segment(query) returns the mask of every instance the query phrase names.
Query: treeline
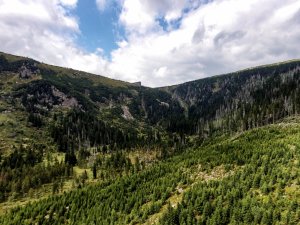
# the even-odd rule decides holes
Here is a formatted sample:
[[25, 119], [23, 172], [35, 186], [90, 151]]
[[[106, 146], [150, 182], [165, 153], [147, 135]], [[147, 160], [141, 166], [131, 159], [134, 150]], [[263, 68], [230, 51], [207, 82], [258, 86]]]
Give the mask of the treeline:
[[294, 62], [257, 68], [236, 73], [208, 78], [183, 84], [172, 90], [173, 96], [175, 96], [189, 106], [186, 111], [187, 117], [182, 117], [174, 116], [167, 118], [170, 122], [166, 128], [173, 132], [182, 132], [188, 134], [197, 134], [202, 137], [206, 137], [218, 133], [242, 131], [273, 123], [285, 117], [298, 114], [300, 111], [300, 91], [299, 87], [300, 79], [300, 63], [296, 61]]
[[122, 128], [100, 119], [94, 114], [89, 112], [85, 112], [79, 109], [73, 109], [66, 114], [60, 113], [54, 114], [53, 119], [50, 125], [50, 132], [58, 146], [59, 151], [65, 152], [85, 150], [91, 147], [95, 147], [97, 151], [105, 153], [123, 149], [130, 149], [139, 146], [152, 146], [166, 144], [172, 145], [167, 140], [178, 141], [175, 136], [165, 137], [166, 141], [162, 139], [163, 134], [159, 131], [151, 127], [140, 132], [137, 128]]
[[130, 111], [135, 117], [141, 120], [145, 119], [149, 124], [154, 125], [160, 125], [166, 127], [169, 123], [169, 121], [165, 119], [175, 116], [178, 118], [184, 118], [184, 111], [178, 102], [172, 98], [170, 94], [164, 91], [158, 89], [154, 89], [143, 87], [139, 91], [139, 95], [134, 97], [129, 105]]
[[136, 157], [133, 162], [128, 156], [126, 152], [122, 151], [116, 151], [109, 155], [102, 154], [97, 156], [96, 160], [95, 161], [92, 166], [93, 178], [96, 179], [103, 181], [111, 180], [111, 181], [118, 177], [126, 176], [127, 175], [136, 173], [144, 169], [145, 169], [145, 163], [139, 161], [138, 157]]
[[68, 165], [63, 162], [54, 161], [53, 163], [42, 163], [43, 155], [43, 147], [38, 145], [34, 145], [25, 147], [22, 144], [19, 148], [15, 148], [11, 154], [5, 157], [3, 155], [0, 165], [0, 202], [6, 201], [9, 198], [17, 198], [26, 196], [31, 189], [36, 189], [40, 187], [45, 184], [52, 183], [58, 179], [65, 178], [71, 176], [73, 172], [72, 167]]
[[[53, 95], [53, 86], [67, 96], [75, 98], [82, 110], [88, 112], [99, 113], [99, 105], [106, 107], [112, 118], [120, 118], [122, 113], [121, 106], [126, 104], [134, 118], [140, 122], [145, 122], [150, 126], [159, 126], [171, 133], [190, 135], [198, 135], [203, 138], [220, 133], [242, 131], [273, 123], [287, 116], [295, 115], [300, 112], [300, 91], [299, 87], [300, 75], [300, 61], [295, 61], [250, 69], [230, 74], [203, 79], [169, 87], [153, 89], [144, 87], [137, 87], [100, 77], [96, 78], [88, 74], [61, 68], [59, 69], [44, 65], [37, 65], [35, 61], [28, 59], [24, 59], [10, 62], [1, 54], [0, 59], [0, 71], [18, 71], [24, 63], [30, 70], [34, 71], [38, 69], [43, 79], [20, 85], [14, 91], [14, 97], [20, 98], [27, 111], [33, 115], [47, 115], [54, 107], [61, 104], [62, 99], [57, 96]], [[30, 118], [35, 122], [37, 127], [41, 125], [37, 117]], [[116, 139], [127, 138], [126, 135], [118, 135]], [[136, 137], [131, 137], [135, 143]], [[117, 106], [111, 108], [111, 104]], [[101, 142], [107, 142], [106, 138]], [[132, 131], [128, 130], [133, 136]]]
[[[149, 216], [161, 211], [163, 215], [159, 222], [163, 224], [291, 224], [298, 224], [300, 214], [296, 191], [300, 184], [299, 177], [299, 164], [296, 159], [299, 158], [299, 126], [292, 127], [271, 127], [253, 130], [233, 139], [218, 138], [217, 140], [206, 141], [200, 149], [187, 151], [150, 167], [139, 173], [118, 178], [112, 183], [94, 185], [59, 196], [52, 197], [14, 210], [9, 214], [0, 218], [2, 224], [10, 223], [15, 224], [19, 223], [30, 224], [34, 223], [49, 224], [62, 224], [66, 223], [79, 224], [125, 224], [146, 222]], [[185, 189], [187, 186], [192, 188], [185, 191], [182, 202], [177, 206], [170, 205], [166, 211], [163, 210], [170, 200], [170, 196], [175, 196], [179, 188]], [[209, 181], [204, 178], [197, 178], [198, 173], [212, 174], [220, 165], [225, 168], [224, 174], [228, 173], [227, 177], [222, 178], [222, 174]], [[122, 159], [120, 164], [116, 161], [116, 165], [122, 165]]]
[[5, 71], [15, 72], [16, 73], [20, 72], [20, 68], [24, 65], [26, 65], [27, 68], [33, 71], [37, 71], [38, 70], [37, 65], [38, 62], [34, 60], [28, 58], [24, 59], [17, 60], [15, 61], [9, 62], [4, 55], [0, 55], [0, 72]]
[[79, 149], [81, 147], [88, 147], [102, 145], [100, 146], [108, 145], [112, 148], [126, 148], [137, 145], [140, 142], [137, 131], [133, 129], [124, 131], [123, 132], [120, 128], [114, 127], [107, 123], [97, 118], [96, 116], [89, 112], [84, 112], [79, 109], [74, 109], [65, 115], [62, 113], [54, 115], [53, 119], [53, 123], [50, 128], [51, 132], [51, 135], [58, 144], [60, 151], [67, 151], [73, 148]]

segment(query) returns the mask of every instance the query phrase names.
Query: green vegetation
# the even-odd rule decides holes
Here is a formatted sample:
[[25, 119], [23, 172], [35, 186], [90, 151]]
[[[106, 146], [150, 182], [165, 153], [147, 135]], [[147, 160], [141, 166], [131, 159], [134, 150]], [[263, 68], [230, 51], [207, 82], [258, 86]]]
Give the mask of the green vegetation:
[[[16, 224], [21, 221], [25, 224], [39, 223], [44, 224], [88, 224], [92, 223], [105, 224], [115, 224], [146, 223], [148, 219], [164, 210], [156, 221], [163, 224], [271, 224], [295, 224], [299, 223], [300, 207], [299, 189], [300, 125], [292, 123], [285, 123], [257, 129], [239, 135], [234, 138], [224, 138], [208, 141], [196, 149], [190, 149], [178, 155], [156, 164], [138, 173], [117, 178], [116, 181], [87, 186], [82, 189], [72, 191], [63, 195], [49, 198], [36, 203], [12, 210], [9, 214], [1, 218], [1, 224]], [[183, 192], [182, 200], [173, 205], [169, 202], [174, 202], [173, 196], [178, 195], [179, 192]]]
[[259, 67], [221, 76], [212, 77], [175, 86], [156, 89], [149, 88], [69, 69], [42, 64], [34, 60], [0, 53], [0, 224], [190, 224], [300, 224], [300, 210], [300, 165], [300, 121], [298, 115], [300, 111], [300, 79], [299, 60]]

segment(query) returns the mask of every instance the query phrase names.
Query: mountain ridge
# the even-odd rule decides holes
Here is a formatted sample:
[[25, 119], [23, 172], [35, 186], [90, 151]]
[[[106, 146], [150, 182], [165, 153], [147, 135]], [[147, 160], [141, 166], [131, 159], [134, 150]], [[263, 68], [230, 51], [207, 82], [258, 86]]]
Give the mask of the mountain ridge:
[[[200, 80], [212, 78], [222, 76], [230, 75], [246, 71], [258, 69], [266, 67], [275, 66], [279, 66], [283, 64], [286, 64], [300, 61], [300, 58], [295, 58], [293, 59], [285, 60], [277, 62], [258, 65], [258, 66], [249, 67], [231, 72], [220, 74], [211, 75], [206, 77], [196, 79], [176, 84], [158, 87], [153, 87], [143, 86], [146, 87], [156, 89], [172, 88], [180, 85], [192, 82], [200, 81]], [[45, 64], [43, 65], [48, 66], [55, 68], [62, 69], [74, 70], [73, 71], [87, 74], [95, 76], [99, 76], [102, 78], [106, 78], [111, 80], [118, 81], [129, 84], [130, 85], [134, 85], [142, 83], [141, 81], [131, 82], [116, 79], [107, 77], [108, 76], [93, 73], [84, 71], [82, 70], [75, 69], [62, 66], [59, 66], [52, 64], [41, 62], [38, 60], [32, 58], [19, 55], [16, 55], [0, 51], [0, 55], [4, 55], [6, 58], [12, 60], [10, 61], [15, 61], [19, 60], [24, 59], [32, 60], [41, 64]]]
[[[28, 58], [18, 57], [1, 53], [2, 60], [1, 64], [3, 72], [7, 70], [19, 75], [20, 79], [24, 82], [23, 86], [15, 84], [7, 86], [15, 86], [15, 90], [24, 98], [23, 102], [30, 102], [27, 97], [35, 94], [42, 95], [43, 89], [39, 91], [38, 89], [44, 87], [51, 95], [47, 101], [53, 101], [59, 97], [54, 95], [59, 94], [60, 98], [64, 98], [65, 103], [60, 103], [67, 105], [66, 101], [73, 102], [76, 106], [80, 105], [83, 110], [105, 111], [115, 111], [114, 115], [120, 120], [128, 118], [142, 123], [146, 122], [149, 126], [158, 125], [170, 131], [189, 133], [189, 134], [210, 133], [207, 129], [216, 130], [226, 126], [235, 126], [237, 131], [242, 126], [246, 127], [254, 125], [241, 125], [239, 117], [245, 117], [251, 105], [265, 104], [266, 96], [262, 96], [263, 100], [256, 96], [261, 92], [277, 104], [285, 105], [282, 101], [283, 96], [262, 89], [268, 84], [271, 88], [275, 85], [292, 85], [293, 96], [296, 96], [300, 61], [297, 59], [250, 68], [227, 74], [214, 76], [165, 87], [152, 88], [112, 79], [76, 70], [44, 64]], [[233, 110], [239, 115], [232, 117], [227, 113]], [[262, 121], [251, 121], [248, 123], [257, 123], [266, 124], [270, 122]], [[283, 116], [273, 115], [273, 122]], [[29, 74], [36, 75], [34, 79], [27, 79]], [[44, 102], [40, 108], [51, 107]], [[232, 99], [238, 101], [236, 106], [232, 105]], [[40, 111], [31, 106], [34, 113]], [[23, 91], [25, 86], [30, 94]], [[278, 76], [288, 80], [278, 80]], [[245, 108], [240, 113], [237, 108]], [[35, 101], [44, 101], [44, 99], [35, 99]], [[235, 125], [230, 125], [234, 119]], [[247, 117], [254, 117], [251, 113]], [[32, 90], [38, 91], [33, 94]], [[215, 123], [222, 123], [220, 126]], [[170, 125], [175, 122], [175, 126]]]
[[[197, 224], [236, 224], [242, 223], [270, 224], [274, 221], [279, 221], [283, 224], [296, 224], [299, 213], [296, 201], [288, 201], [299, 196], [299, 168], [297, 159], [299, 152], [300, 76], [300, 61], [296, 60], [248, 69], [234, 73], [197, 80], [169, 87], [151, 88], [64, 68], [47, 65], [31, 59], [0, 54], [0, 224], [64, 224], [68, 223], [123, 224]], [[274, 215], [269, 212], [270, 207], [276, 208]], [[29, 203], [33, 200], [40, 200], [34, 204]]]

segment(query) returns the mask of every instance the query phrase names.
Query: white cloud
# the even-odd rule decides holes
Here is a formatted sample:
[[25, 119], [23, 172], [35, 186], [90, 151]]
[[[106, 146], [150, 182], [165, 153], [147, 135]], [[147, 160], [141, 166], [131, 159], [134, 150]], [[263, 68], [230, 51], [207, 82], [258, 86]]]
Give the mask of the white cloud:
[[121, 15], [120, 16], [120, 21], [126, 28], [130, 32], [144, 33], [155, 30], [156, 31], [162, 29], [159, 25], [158, 19], [163, 19], [167, 23], [171, 23], [175, 20], [179, 19], [182, 15], [184, 9], [189, 9], [194, 7], [195, 0], [186, 1], [186, 0], [132, 0], [124, 0], [123, 2]]
[[100, 48], [94, 53], [87, 53], [75, 44], [76, 39], [76, 35], [80, 33], [78, 22], [75, 16], [72, 16], [73, 7], [76, 7], [77, 0], [53, 0], [49, 1], [31, 0], [11, 0], [9, 1], [0, 1], [0, 35], [1, 51], [8, 52], [14, 54], [31, 57], [44, 62], [67, 67], [103, 74], [105, 70], [107, 62], [102, 58], [102, 52]]
[[[133, 0], [125, 0], [120, 20], [127, 29], [127, 43], [112, 53], [112, 60], [109, 67], [117, 76], [127, 80], [142, 80], [144, 84], [152, 86], [163, 86], [200, 78], [217, 74], [234, 71], [242, 68], [294, 58], [298, 58], [300, 54], [296, 49], [300, 39], [300, 2], [296, 0], [281, 1], [277, 0], [268, 0], [264, 1], [254, 0], [250, 1], [238, 0], [218, 0], [193, 7], [178, 3], [173, 18], [182, 18], [179, 28], [166, 31], [159, 29], [156, 19], [160, 12], [167, 21], [167, 16], [172, 14], [173, 6], [170, 1], [144, 1], [143, 5]], [[183, 8], [190, 7], [188, 12], [184, 13]], [[143, 14], [144, 18], [138, 15]]]
[[[66, 16], [67, 10], [63, 7], [59, 5], [57, 1], [47, 1], [43, 2], [35, 0], [26, 0], [22, 1], [18, 0], [12, 0], [8, 1], [0, 1], [0, 12], [1, 24], [5, 24], [9, 26], [13, 29], [17, 27], [22, 25], [29, 26], [33, 26], [33, 32], [36, 25], [44, 29], [66, 29], [74, 31], [78, 31], [78, 25], [76, 20], [74, 17]], [[24, 31], [21, 28], [20, 32]]]
[[96, 4], [98, 8], [101, 12], [104, 11], [107, 5], [107, 1], [105, 0], [96, 0]]
[[138, 0], [126, 0], [123, 5], [123, 7], [122, 12], [120, 16], [120, 20], [126, 27], [129, 31], [133, 31], [135, 30], [141, 32], [145, 32], [147, 31], [155, 25], [155, 15], [153, 11], [147, 11], [145, 4]]
[[157, 69], [154, 69], [153, 74], [154, 72], [155, 77], [159, 78], [163, 78], [167, 73], [168, 68], [164, 66], [165, 67], [161, 67]]
[[[129, 81], [142, 81], [143, 85], [154, 86], [162, 86], [169, 85], [262, 64], [295, 58], [300, 58], [297, 47], [300, 39], [300, 2], [296, 0], [267, 0], [263, 1], [255, 0], [248, 1], [240, 0], [217, 0], [213, 1], [203, 0], [119, 0], [121, 11], [119, 18], [119, 24], [125, 28], [125, 38], [117, 42], [118, 48], [111, 53], [111, 60], [107, 60], [103, 55], [102, 45], [93, 53], [86, 52], [76, 45], [76, 37], [80, 32], [77, 19], [73, 11], [77, 1], [73, 0], [53, 0], [49, 1], [31, 0], [16, 0], [0, 1], [0, 50], [16, 54], [32, 57], [45, 62], [87, 71]], [[162, 20], [168, 27], [162, 27], [160, 23]], [[102, 0], [100, 4], [104, 7], [107, 2]]]
[[70, 7], [76, 7], [77, 4], [77, 0], [59, 0], [62, 5]]

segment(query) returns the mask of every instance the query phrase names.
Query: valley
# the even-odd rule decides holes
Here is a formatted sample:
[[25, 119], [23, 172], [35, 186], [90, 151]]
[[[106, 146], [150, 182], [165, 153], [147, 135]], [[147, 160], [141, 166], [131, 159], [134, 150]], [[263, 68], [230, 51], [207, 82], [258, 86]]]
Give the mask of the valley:
[[52, 66], [27, 58], [0, 53], [0, 224], [299, 224], [300, 212], [300, 163], [300, 116], [300, 60], [294, 60], [262, 66], [167, 87], [151, 88], [70, 69]]

